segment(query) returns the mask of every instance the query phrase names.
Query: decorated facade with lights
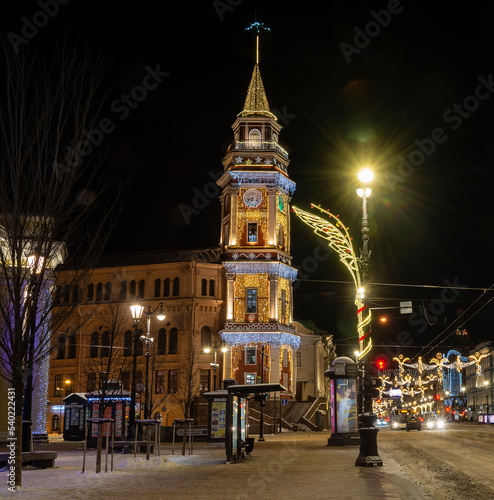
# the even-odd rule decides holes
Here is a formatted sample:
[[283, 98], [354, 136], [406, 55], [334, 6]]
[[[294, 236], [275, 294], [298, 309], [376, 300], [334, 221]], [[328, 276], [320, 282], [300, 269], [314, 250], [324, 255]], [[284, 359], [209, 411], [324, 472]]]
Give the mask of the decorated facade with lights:
[[220, 197], [222, 209], [220, 242], [227, 283], [226, 290], [226, 320], [221, 332], [222, 339], [231, 346], [228, 363], [231, 376], [241, 384], [266, 382], [281, 383], [291, 394], [294, 390], [294, 352], [299, 347], [300, 339], [293, 326], [293, 283], [298, 272], [291, 266], [290, 245], [290, 219], [289, 204], [296, 185], [288, 176], [289, 155], [279, 141], [281, 126], [270, 110], [257, 61], [254, 67], [244, 106], [233, 125], [234, 138], [223, 159], [224, 172], [217, 182], [222, 191]]

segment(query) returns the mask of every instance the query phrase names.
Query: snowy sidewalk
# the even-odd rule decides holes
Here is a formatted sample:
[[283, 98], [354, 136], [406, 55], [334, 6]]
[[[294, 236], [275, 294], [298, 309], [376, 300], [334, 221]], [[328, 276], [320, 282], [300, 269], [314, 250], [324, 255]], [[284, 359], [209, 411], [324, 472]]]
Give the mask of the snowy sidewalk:
[[[86, 472], [81, 475], [82, 449], [75, 449], [80, 443], [65, 451], [48, 445], [45, 449], [58, 449], [59, 457], [53, 470], [23, 470], [23, 489], [15, 494], [17, 498], [50, 500], [55, 499], [115, 499], [124, 496], [134, 499], [152, 499], [189, 500], [194, 499], [239, 500], [261, 497], [265, 500], [274, 499], [371, 499], [422, 499], [427, 497], [384, 450], [379, 450], [385, 466], [376, 468], [354, 467], [358, 446], [338, 447], [326, 447], [329, 432], [305, 433], [300, 432], [266, 436], [266, 442], [256, 442], [251, 456], [235, 464], [225, 464], [225, 447], [207, 447], [205, 443], [194, 443], [194, 455], [181, 456], [180, 449], [171, 456], [171, 444], [163, 443], [161, 458], [152, 456], [148, 463], [140, 453], [135, 461], [133, 455], [114, 454], [114, 472], [95, 474], [95, 451], [90, 450], [86, 463]], [[13, 494], [5, 490], [6, 472], [0, 472], [0, 498], [12, 498]]]

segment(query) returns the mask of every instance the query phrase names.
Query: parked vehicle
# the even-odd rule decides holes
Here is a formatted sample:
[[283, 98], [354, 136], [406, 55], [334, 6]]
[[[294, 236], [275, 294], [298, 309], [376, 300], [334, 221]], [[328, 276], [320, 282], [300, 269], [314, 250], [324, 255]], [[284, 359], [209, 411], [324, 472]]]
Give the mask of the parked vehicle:
[[409, 415], [407, 419], [406, 426], [406, 431], [409, 431], [414, 429], [420, 431], [421, 431], [421, 428], [422, 424], [420, 418], [416, 415]]

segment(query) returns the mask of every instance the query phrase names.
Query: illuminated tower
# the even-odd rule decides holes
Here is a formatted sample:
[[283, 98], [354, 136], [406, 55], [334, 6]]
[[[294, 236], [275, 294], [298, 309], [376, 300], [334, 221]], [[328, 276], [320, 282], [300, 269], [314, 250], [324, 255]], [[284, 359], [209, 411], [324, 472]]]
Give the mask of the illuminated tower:
[[220, 241], [227, 281], [227, 303], [226, 322], [221, 331], [222, 339], [231, 346], [226, 362], [226, 377], [231, 376], [241, 383], [278, 382], [287, 387], [289, 394], [294, 391], [293, 382], [294, 353], [300, 341], [292, 325], [293, 299], [292, 283], [296, 278], [297, 270], [291, 266], [290, 245], [290, 215], [289, 204], [296, 185], [289, 177], [287, 169], [289, 162], [288, 153], [279, 143], [280, 125], [269, 107], [260, 72], [258, 57], [259, 39], [257, 35], [257, 56], [243, 109], [232, 126], [234, 137], [223, 159], [224, 172], [217, 182], [222, 191], [220, 196], [222, 212]]

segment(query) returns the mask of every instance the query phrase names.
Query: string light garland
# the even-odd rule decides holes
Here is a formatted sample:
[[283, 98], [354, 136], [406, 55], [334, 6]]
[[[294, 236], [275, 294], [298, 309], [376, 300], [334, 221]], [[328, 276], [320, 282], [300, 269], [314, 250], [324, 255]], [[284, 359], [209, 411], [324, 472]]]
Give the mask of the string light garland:
[[315, 234], [328, 242], [329, 247], [337, 253], [341, 262], [343, 263], [350, 273], [353, 279], [356, 290], [355, 304], [357, 307], [357, 313], [359, 321], [357, 327], [360, 351], [358, 356], [360, 360], [369, 352], [372, 346], [372, 341], [367, 328], [371, 321], [371, 313], [370, 308], [365, 308], [363, 298], [362, 280], [357, 257], [354, 252], [351, 238], [347, 228], [341, 221], [338, 215], [334, 215], [328, 210], [324, 209], [317, 205], [311, 204], [311, 208], [314, 208], [325, 214], [328, 219], [323, 218], [295, 207], [292, 208], [293, 212], [307, 225], [312, 228]]

